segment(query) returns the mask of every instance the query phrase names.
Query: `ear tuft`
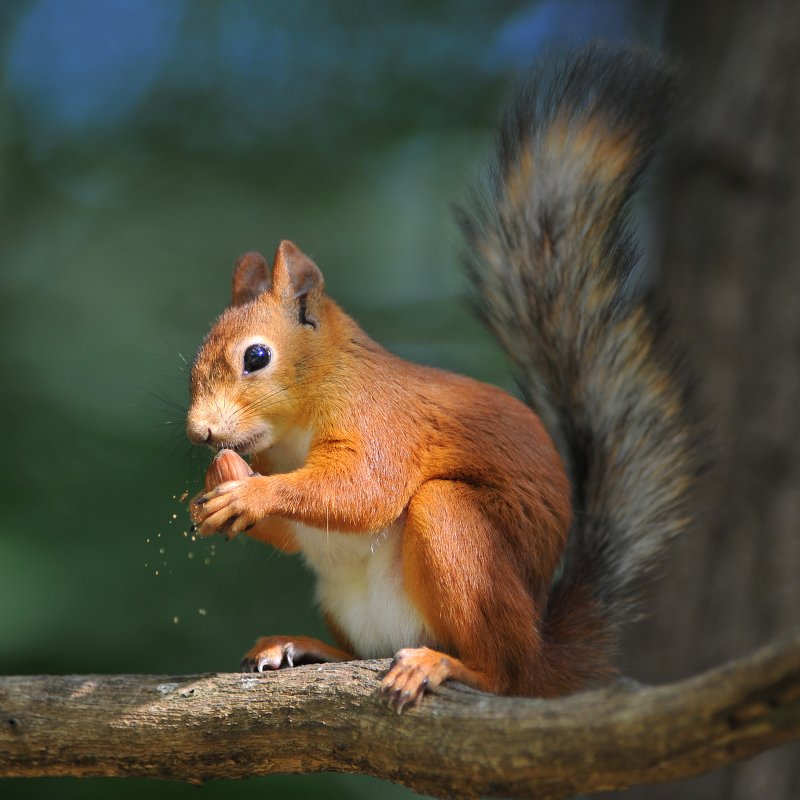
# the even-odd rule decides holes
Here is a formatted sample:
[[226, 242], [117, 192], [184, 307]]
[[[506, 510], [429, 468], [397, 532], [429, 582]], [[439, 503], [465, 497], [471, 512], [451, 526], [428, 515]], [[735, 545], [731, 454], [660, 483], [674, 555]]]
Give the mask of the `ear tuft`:
[[231, 305], [236, 306], [249, 302], [260, 294], [269, 290], [272, 282], [268, 265], [264, 257], [259, 252], [248, 252], [239, 257], [235, 263], [232, 284], [232, 296]]
[[273, 292], [277, 294], [283, 304], [294, 313], [301, 324], [317, 327], [324, 297], [324, 278], [317, 265], [292, 242], [285, 240], [280, 243], [276, 252], [273, 268]]

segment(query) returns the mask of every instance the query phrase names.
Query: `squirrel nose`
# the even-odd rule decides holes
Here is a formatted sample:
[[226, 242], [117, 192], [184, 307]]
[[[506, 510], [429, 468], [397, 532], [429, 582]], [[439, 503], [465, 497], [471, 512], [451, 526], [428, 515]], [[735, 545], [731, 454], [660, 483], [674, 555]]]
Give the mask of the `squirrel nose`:
[[204, 422], [195, 421], [190, 418], [187, 421], [186, 429], [188, 438], [195, 444], [214, 444], [216, 436], [214, 431]]

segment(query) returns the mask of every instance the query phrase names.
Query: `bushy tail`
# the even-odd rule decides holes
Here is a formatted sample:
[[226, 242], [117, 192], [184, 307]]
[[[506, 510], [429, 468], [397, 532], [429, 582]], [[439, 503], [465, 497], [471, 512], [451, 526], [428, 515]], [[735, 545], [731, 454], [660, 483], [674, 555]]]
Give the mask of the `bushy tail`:
[[[671, 538], [685, 526], [684, 498], [691, 479], [690, 450], [681, 392], [674, 377], [673, 359], [658, 345], [650, 318], [630, 281], [637, 257], [627, 222], [628, 202], [662, 132], [673, 94], [672, 78], [661, 59], [641, 51], [591, 45], [553, 75], [540, 74], [518, 91], [503, 121], [487, 184], [460, 218], [467, 242], [466, 268], [474, 288], [474, 306], [510, 357], [527, 401], [544, 420], [566, 459], [573, 483], [575, 517], [562, 572], [551, 591], [546, 627], [554, 640], [570, 650], [590, 649], [588, 629], [596, 642], [613, 642], [620, 624], [630, 616], [633, 587]], [[586, 617], [588, 605], [605, 624], [600, 631]]]

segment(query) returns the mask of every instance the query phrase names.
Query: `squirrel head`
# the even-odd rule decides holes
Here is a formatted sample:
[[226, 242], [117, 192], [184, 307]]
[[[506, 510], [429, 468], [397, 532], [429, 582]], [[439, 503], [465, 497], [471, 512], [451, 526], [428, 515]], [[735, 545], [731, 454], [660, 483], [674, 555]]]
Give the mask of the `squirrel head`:
[[288, 427], [309, 425], [308, 384], [313, 383], [321, 368], [320, 359], [327, 345], [327, 302], [322, 272], [293, 242], [284, 241], [278, 246], [271, 273], [265, 258], [258, 253], [245, 253], [236, 262], [233, 274], [231, 303], [214, 324], [199, 351], [191, 370], [191, 398], [186, 427], [188, 436], [194, 443], [233, 449], [240, 453], [257, 452], [271, 446]]

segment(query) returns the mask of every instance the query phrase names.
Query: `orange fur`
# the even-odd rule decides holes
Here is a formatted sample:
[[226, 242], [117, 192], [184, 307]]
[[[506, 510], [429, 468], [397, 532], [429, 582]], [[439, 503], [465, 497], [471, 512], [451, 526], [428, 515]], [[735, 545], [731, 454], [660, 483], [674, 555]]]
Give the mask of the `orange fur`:
[[[188, 433], [197, 441], [244, 450], [258, 443], [252, 466], [263, 474], [219, 485], [200, 498], [193, 511], [202, 533], [243, 531], [288, 551], [299, 548], [291, 525], [371, 536], [404, 519], [397, 565], [404, 593], [422, 620], [424, 637], [401, 644], [410, 649], [394, 663], [383, 688], [395, 708], [418, 702], [422, 692], [451, 677], [493, 692], [554, 695], [575, 683], [571, 671], [555, 671], [542, 630], [546, 599], [565, 544], [571, 518], [569, 485], [560, 458], [539, 419], [528, 407], [496, 388], [457, 375], [405, 362], [379, 347], [312, 282], [314, 326], [298, 323], [298, 296], [292, 293], [291, 259], [306, 259], [293, 246], [283, 243], [276, 258], [271, 287], [242, 303], [243, 279], [234, 280], [238, 305], [228, 308], [207, 337], [193, 370]], [[238, 366], [245, 344], [261, 337], [275, 350], [272, 364], [261, 372], [243, 376]], [[267, 648], [270, 664], [286, 639], [261, 641], [246, 657], [251, 665]], [[330, 647], [293, 637], [295, 648], [329, 661]], [[309, 430], [308, 451], [292, 455], [288, 442], [299, 430]], [[338, 641], [348, 645], [354, 635], [324, 607]], [[276, 472], [272, 454], [284, 466]], [[303, 281], [311, 269], [303, 262]], [[259, 263], [250, 256], [247, 269]]]
[[350, 654], [311, 637], [299, 636], [269, 636], [259, 638], [253, 647], [247, 652], [242, 660], [242, 666], [248, 665], [255, 671], [277, 670], [283, 666], [292, 666], [304, 663], [333, 662], [351, 660]]
[[257, 540], [270, 545], [286, 554], [293, 554], [299, 552], [300, 548], [297, 543], [290, 525], [286, 520], [275, 516], [271, 516], [257, 522], [247, 530], [247, 535]]
[[[247, 535], [264, 543], [269, 544], [286, 554], [293, 554], [298, 552], [300, 548], [296, 541], [290, 524], [285, 519], [275, 516], [271, 516], [258, 521], [247, 531]], [[251, 466], [256, 473], [266, 475], [273, 473], [274, 468], [267, 452], [255, 453], [251, 461]]]

